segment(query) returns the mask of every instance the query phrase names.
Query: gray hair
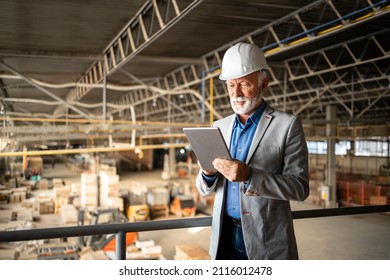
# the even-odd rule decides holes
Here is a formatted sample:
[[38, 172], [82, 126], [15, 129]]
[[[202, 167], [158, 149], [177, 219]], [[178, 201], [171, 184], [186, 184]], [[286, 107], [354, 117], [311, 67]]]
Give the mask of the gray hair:
[[262, 87], [263, 80], [267, 77], [266, 72], [262, 70], [260, 70], [258, 76], [258, 86], [260, 90]]

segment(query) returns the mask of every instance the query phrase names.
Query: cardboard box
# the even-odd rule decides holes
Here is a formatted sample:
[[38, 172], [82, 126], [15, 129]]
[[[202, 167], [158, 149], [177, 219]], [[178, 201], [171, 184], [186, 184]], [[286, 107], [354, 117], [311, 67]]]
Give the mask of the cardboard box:
[[175, 260], [210, 260], [211, 258], [207, 251], [197, 245], [177, 245], [176, 248], [176, 253], [174, 257]]

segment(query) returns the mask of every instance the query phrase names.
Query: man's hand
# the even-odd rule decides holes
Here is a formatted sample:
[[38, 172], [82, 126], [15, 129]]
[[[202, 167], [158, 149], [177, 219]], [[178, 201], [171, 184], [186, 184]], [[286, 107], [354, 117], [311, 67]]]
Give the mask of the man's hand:
[[[202, 169], [202, 172], [207, 176], [212, 176], [216, 174], [217, 172], [213, 170], [206, 170]], [[200, 168], [201, 166], [198, 160], [198, 164]]]
[[235, 160], [231, 160], [219, 158], [218, 158], [213, 161], [213, 165], [215, 169], [219, 172], [227, 179], [232, 182], [245, 182], [249, 180], [251, 169], [248, 165], [241, 161]]

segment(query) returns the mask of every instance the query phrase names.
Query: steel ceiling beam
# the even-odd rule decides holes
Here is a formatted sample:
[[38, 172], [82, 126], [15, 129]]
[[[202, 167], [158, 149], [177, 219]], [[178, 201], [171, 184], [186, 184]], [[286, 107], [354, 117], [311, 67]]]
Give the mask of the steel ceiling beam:
[[[189, 12], [202, 2], [202, 0], [186, 1], [187, 2], [172, 0], [165, 1], [159, 0], [148, 0], [145, 4], [126, 25], [112, 41], [108, 45], [102, 53], [102, 60], [96, 61], [77, 82], [86, 86], [78, 86], [70, 91], [67, 95], [66, 99], [70, 101], [75, 101], [79, 100], [89, 92], [93, 88], [87, 84], [93, 84], [102, 83], [104, 76], [104, 70], [107, 77], [115, 72], [137, 55], [140, 51], [144, 49], [156, 39], [163, 34]], [[183, 7], [178, 7], [181, 5], [187, 5]], [[163, 17], [163, 11], [165, 12]]]
[[91, 119], [91, 117], [76, 107], [68, 103], [51, 92], [34, 82], [29, 78], [20, 73], [16, 70], [14, 69], [10, 66], [1, 61], [0, 60], [0, 65], [12, 73], [18, 76], [26, 82], [52, 98], [60, 102], [66, 107], [76, 112], [87, 119]]
[[390, 92], [390, 90], [387, 90], [385, 91], [377, 97], [376, 97], [374, 101], [369, 104], [364, 110], [360, 112], [358, 116], [356, 116], [356, 119], [358, 119], [363, 115], [377, 102], [378, 102], [378, 100]]
[[[266, 56], [271, 57], [277, 53], [302, 46], [323, 37], [327, 36], [387, 14], [389, 10], [386, 6], [388, 0], [369, 5], [356, 11], [352, 9], [356, 6], [351, 5], [351, 11], [342, 13], [337, 9], [337, 5], [331, 1], [325, 0], [323, 1], [316, 1], [311, 4], [238, 39], [202, 57], [204, 63], [203, 67], [193, 64], [182, 66], [163, 77], [165, 89], [176, 90], [186, 88], [191, 88], [203, 93], [206, 101], [210, 101], [207, 87], [201, 87], [202, 83], [217, 76], [221, 65], [221, 58], [225, 50], [236, 42], [241, 41], [254, 42], [263, 46]], [[324, 74], [335, 71], [347, 70], [358, 71], [357, 67], [361, 65], [380, 62], [389, 57], [389, 53], [385, 49], [383, 43], [378, 41], [375, 34], [370, 36], [368, 44], [376, 44], [381, 53], [376, 59], [363, 59], [357, 55], [353, 55], [348, 45], [355, 41], [341, 44], [355, 61], [349, 65], [331, 65], [329, 56], [322, 51], [317, 53], [323, 61], [329, 61], [326, 69], [313, 69], [313, 65], [307, 61], [305, 55], [298, 58], [307, 71], [305, 75], [297, 75], [289, 70], [288, 85], [289, 91], [283, 94], [283, 81], [279, 80], [271, 67], [269, 72], [271, 80], [269, 86], [270, 100], [282, 99], [290, 103], [289, 96], [301, 99], [302, 107], [307, 102], [306, 98], [302, 98], [302, 85], [305, 85], [304, 92], [314, 92], [318, 87], [322, 91], [324, 87], [323, 81], [320, 86], [316, 85], [311, 86], [310, 76], [321, 80]], [[318, 20], [318, 26], [310, 27], [304, 20], [313, 10], [330, 8], [334, 13], [326, 18], [323, 14]], [[215, 99], [224, 100], [215, 106], [214, 110], [220, 114], [228, 109], [228, 95], [226, 89], [214, 95]], [[148, 107], [151, 111], [156, 112], [156, 118], [164, 118], [163, 114], [169, 110], [168, 105], [163, 108], [164, 103], [158, 110]], [[291, 25], [288, 38], [282, 31], [282, 25]], [[182, 118], [183, 114], [179, 111], [170, 115]], [[344, 102], [333, 92], [335, 101]], [[299, 89], [293, 81], [298, 81], [302, 84]], [[382, 72], [377, 76], [382, 77], [387, 74]], [[336, 82], [330, 90], [339, 86]], [[142, 105], [141, 96], [137, 104]], [[339, 80], [339, 84], [345, 84], [345, 81]], [[190, 102], [187, 107], [194, 105]], [[266, 36], [267, 32], [272, 36]], [[361, 56], [365, 53], [363, 49]], [[361, 75], [360, 79], [365, 76]]]

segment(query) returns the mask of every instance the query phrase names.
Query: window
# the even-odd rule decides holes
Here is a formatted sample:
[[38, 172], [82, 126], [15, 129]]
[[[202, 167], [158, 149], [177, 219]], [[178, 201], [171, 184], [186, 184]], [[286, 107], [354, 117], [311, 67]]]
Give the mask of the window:
[[326, 154], [327, 150], [327, 143], [324, 141], [307, 141], [308, 150], [310, 154]]
[[355, 146], [355, 155], [358, 156], [375, 156], [384, 157], [388, 156], [388, 147], [389, 143], [387, 141], [377, 140], [357, 140]]
[[[386, 141], [380, 140], [355, 140], [355, 151], [354, 156], [372, 156], [387, 157], [389, 152], [388, 149], [390, 144]], [[327, 141], [307, 141], [308, 150], [310, 154], [327, 154]], [[347, 155], [348, 150], [352, 149], [352, 141], [340, 141], [336, 145], [335, 150], [336, 155]]]
[[351, 149], [351, 142], [349, 141], [339, 141], [336, 145], [335, 149], [336, 151], [336, 155], [347, 155], [347, 151]]

